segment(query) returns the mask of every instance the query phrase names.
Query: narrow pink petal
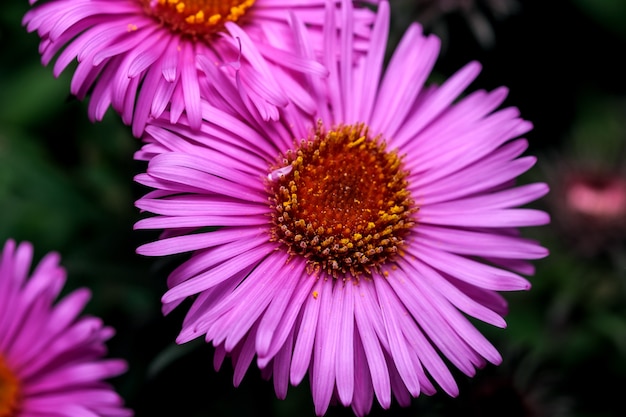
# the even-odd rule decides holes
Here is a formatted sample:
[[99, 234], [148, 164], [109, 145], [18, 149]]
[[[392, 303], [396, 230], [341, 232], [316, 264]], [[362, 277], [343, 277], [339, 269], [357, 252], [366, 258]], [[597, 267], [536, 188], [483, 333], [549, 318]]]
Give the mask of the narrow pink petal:
[[337, 346], [336, 375], [337, 392], [340, 400], [345, 407], [351, 404], [354, 392], [355, 377], [354, 338], [354, 299], [353, 292], [355, 287], [350, 281], [343, 285], [336, 285], [335, 291], [341, 300], [342, 309], [337, 308], [336, 310], [340, 315], [337, 320], [339, 323], [339, 333]]
[[[282, 256], [277, 256], [266, 259], [251, 273], [231, 295], [233, 301], [237, 300], [236, 305], [228, 314], [233, 320], [226, 336], [225, 347], [228, 351], [235, 346], [254, 323], [260, 322], [260, 317], [265, 313], [267, 308], [276, 298], [279, 289], [286, 288], [288, 292], [284, 297], [289, 298], [295, 286], [288, 287], [286, 282], [292, 279], [291, 275], [278, 273], [284, 267], [287, 259], [287, 253]], [[215, 340], [220, 340], [220, 336], [215, 336]]]
[[419, 262], [411, 262], [410, 269], [414, 270], [418, 274], [409, 274], [408, 276], [410, 283], [419, 280], [424, 280], [423, 285], [427, 285], [431, 291], [435, 291], [441, 296], [447, 299], [453, 305], [460, 310], [469, 315], [492, 325], [503, 328], [506, 327], [506, 323], [500, 314], [491, 310], [485, 305], [476, 301], [460, 290], [457, 286], [453, 285], [434, 270], [423, 263]]
[[419, 229], [413, 241], [418, 246], [425, 244], [435, 248], [463, 255], [482, 256], [521, 259], [538, 259], [546, 256], [549, 252], [533, 240], [487, 233], [441, 227], [432, 225], [422, 224]]
[[305, 302], [303, 313], [300, 323], [293, 352], [291, 373], [290, 374], [290, 380], [292, 385], [298, 385], [304, 377], [309, 367], [312, 356], [313, 346], [319, 325], [318, 320], [320, 312], [321, 301], [318, 296], [323, 289], [323, 280], [318, 280], [313, 288], [312, 296]]
[[260, 248], [253, 249], [238, 255], [214, 268], [208, 273], [190, 279], [174, 287], [166, 292], [162, 298], [162, 302], [166, 303], [175, 301], [201, 292], [227, 279], [234, 274], [250, 265], [257, 263], [264, 257], [268, 255], [268, 249], [262, 245]]
[[[459, 390], [454, 378], [449, 369], [447, 363], [445, 363], [434, 348], [431, 341], [426, 338], [423, 331], [416, 326], [403, 326], [403, 330], [405, 337], [413, 343], [417, 354], [420, 361], [428, 372], [447, 394], [454, 397], [459, 394]], [[421, 386], [427, 386], [423, 382]]]
[[306, 300], [310, 297], [314, 297], [312, 293], [314, 285], [316, 284], [316, 278], [306, 274], [304, 262], [299, 262], [292, 260], [293, 275], [291, 279], [298, 281], [298, 285], [285, 311], [271, 336], [270, 344], [265, 348], [266, 342], [262, 342], [260, 338], [263, 327], [269, 324], [262, 322], [259, 328], [259, 338], [257, 341], [258, 363], [261, 368], [265, 367], [268, 362], [278, 351], [285, 342], [286, 338], [296, 327], [296, 321], [301, 314], [306, 304]]
[[385, 132], [389, 137], [393, 137], [397, 129], [404, 121], [406, 113], [410, 110], [415, 99], [421, 90], [435, 63], [439, 50], [439, 38], [431, 37], [427, 38], [422, 33], [421, 27], [417, 25], [411, 25], [404, 34], [399, 45], [393, 55], [381, 83], [379, 94], [376, 101], [376, 107], [380, 109], [388, 109], [388, 111], [382, 111], [374, 112], [370, 126], [379, 132]]
[[167, 229], [190, 228], [213, 227], [224, 227], [231, 226], [235, 227], [246, 226], [263, 226], [267, 224], [267, 217], [262, 215], [250, 216], [237, 216], [233, 217], [227, 216], [203, 216], [198, 215], [194, 216], [187, 216], [183, 217], [177, 216], [157, 216], [140, 220], [134, 225], [135, 229]]
[[327, 84], [327, 88], [329, 91], [329, 103], [332, 110], [334, 120], [332, 120], [333, 123], [342, 122], [345, 114], [344, 109], [344, 99], [347, 99], [341, 95], [340, 78], [338, 72], [337, 54], [336, 45], [338, 41], [336, 38], [337, 29], [335, 20], [333, 16], [334, 10], [331, 0], [326, 0], [327, 2], [324, 30], [323, 64], [328, 68], [329, 72]]
[[334, 280], [330, 279], [324, 279], [319, 295], [320, 303], [319, 320], [315, 337], [314, 350], [311, 379], [311, 390], [316, 414], [319, 416], [324, 415], [329, 405], [335, 384], [336, 373], [335, 368], [339, 327], [337, 322], [334, 318], [335, 311], [341, 311], [341, 306], [343, 299], [337, 290], [333, 288]]
[[366, 354], [358, 330], [355, 334], [354, 346], [355, 352], [355, 375], [354, 392], [352, 404], [352, 409], [357, 417], [365, 416], [371, 410], [374, 395], [372, 381], [372, 376], [370, 373]]
[[[340, 34], [340, 54], [341, 58], [339, 62], [340, 89], [338, 93], [344, 98], [352, 98], [354, 88], [352, 74], [354, 64], [353, 47], [353, 19], [348, 18], [353, 12], [352, 0], [343, 0], [341, 9], [342, 17], [340, 21], [343, 23]], [[350, 121], [354, 120], [354, 115], [356, 107], [347, 103], [343, 113], [336, 113], [337, 116], [341, 117], [342, 121]]]
[[[198, 337], [204, 334], [207, 342], [210, 342], [215, 328], [216, 320], [226, 311], [230, 305], [228, 296], [234, 292], [238, 285], [246, 279], [256, 265], [252, 264], [234, 274], [226, 280], [204, 291], [197, 296], [192, 307], [188, 313], [183, 324], [183, 328], [176, 339], [176, 343], [185, 343]], [[181, 302], [177, 302], [165, 304], [169, 313]], [[218, 345], [223, 347], [223, 343]]]
[[[238, 348], [238, 352], [234, 358], [235, 367], [233, 374], [233, 386], [238, 387], [245, 375], [255, 355], [254, 344], [254, 328]], [[228, 351], [225, 347], [226, 351]]]
[[[294, 12], [290, 12], [290, 20], [292, 29], [294, 33], [296, 49], [300, 55], [312, 60], [315, 60], [315, 53], [313, 50], [313, 43], [310, 38], [306, 28], [302, 21]], [[323, 81], [317, 77], [310, 74], [304, 74], [306, 81], [306, 85], [310, 86], [309, 93], [316, 106], [314, 114], [318, 114], [321, 120], [330, 120], [327, 106], [323, 97]], [[329, 73], [328, 69], [324, 66], [324, 78], [328, 77]], [[295, 120], [300, 120], [300, 117], [296, 117]], [[306, 108], [301, 105], [299, 106], [305, 109]]]
[[[536, 163], [536, 157], [525, 157], [511, 161], [504, 153], [501, 158], [495, 158], [499, 154], [494, 154], [491, 158], [483, 160], [447, 177], [425, 183], [421, 182], [422, 178], [417, 173], [411, 176], [412, 182], [410, 189], [425, 200], [432, 204], [454, 200], [484, 191], [493, 189], [497, 186], [507, 183], [528, 170]], [[525, 145], [527, 141], [520, 141]]]
[[476, 62], [471, 62], [465, 66], [451, 77], [438, 89], [421, 105], [420, 112], [416, 113], [411, 119], [407, 119], [404, 128], [408, 131], [416, 133], [420, 131], [431, 122], [455, 100], [476, 77], [481, 69], [481, 65]]
[[293, 331], [289, 333], [289, 338], [277, 354], [273, 362], [273, 375], [274, 387], [277, 398], [282, 400], [286, 398], [289, 384], [290, 363], [293, 345]]
[[[414, 284], [414, 290], [417, 290], [424, 298], [430, 304], [435, 308], [444, 320], [450, 325], [451, 329], [479, 354], [492, 363], [499, 364], [502, 358], [495, 348], [487, 340], [459, 311], [455, 306], [447, 301], [439, 292], [435, 290], [436, 287], [427, 284], [424, 280], [414, 279], [410, 281]], [[404, 286], [399, 285], [398, 281], [392, 280], [390, 283], [397, 293], [406, 290]]]
[[24, 384], [22, 394], [26, 396], [40, 395], [52, 390], [58, 389], [59, 381], [63, 381], [64, 385], [69, 388], [75, 385], [80, 385], [116, 376], [126, 371], [127, 366], [125, 361], [114, 359], [107, 359], [99, 362], [78, 364], [70, 367], [57, 369], [40, 376], [39, 377]]
[[361, 291], [354, 291], [355, 320], [369, 368], [369, 372], [372, 376], [376, 376], [372, 380], [373, 388], [378, 401], [384, 409], [389, 408], [391, 401], [391, 385], [389, 377], [389, 372], [386, 359], [382, 348], [380, 339], [377, 335], [373, 325], [375, 321], [374, 317], [381, 321], [380, 315], [380, 309], [370, 308], [364, 304], [364, 300], [368, 300], [370, 305], [377, 303], [374, 292], [366, 289], [372, 284], [360, 283]]
[[[508, 141], [520, 134], [526, 132], [532, 128], [531, 124], [517, 117], [518, 112], [515, 108], [495, 113], [470, 125], [459, 127], [459, 131], [450, 135], [443, 135], [436, 126], [426, 128], [414, 142], [413, 146], [418, 157], [407, 165], [408, 169], [418, 165], [421, 170], [426, 171], [431, 180], [443, 177], [471, 165], [495, 151]], [[424, 146], [419, 146], [423, 143], [432, 143], [433, 139], [441, 142], [441, 146], [429, 149]]]
[[[300, 281], [306, 279], [299, 268], [291, 271], [288, 265], [283, 265], [284, 269], [282, 275], [287, 279], [281, 280], [279, 273], [274, 279], [278, 281], [282, 281], [281, 285], [275, 291], [269, 305], [260, 320], [259, 329], [257, 333], [256, 348], [259, 357], [267, 357], [267, 354], [276, 333], [282, 330], [279, 326], [286, 313], [293, 302], [292, 300], [298, 293], [302, 294], [301, 288], [305, 289], [309, 287], [305, 285], [300, 285]], [[259, 283], [258, 288], [262, 288], [267, 284], [263, 283]], [[295, 312], [291, 314], [295, 317]], [[267, 363], [267, 359], [263, 362]]]
[[222, 194], [226, 196], [253, 201], [265, 204], [267, 200], [263, 187], [258, 178], [252, 178], [248, 175], [236, 171], [227, 169], [219, 162], [192, 155], [172, 153], [158, 155], [152, 159], [147, 172], [155, 178], [167, 180], [198, 187], [212, 193]]
[[[481, 361], [481, 357], [462, 340], [451, 327], [430, 304], [418, 290], [404, 292], [400, 291], [396, 291], [396, 293], [419, 326], [424, 334], [451, 363], [468, 376], [473, 376], [475, 373], [475, 367]], [[418, 332], [416, 326], [405, 326], [405, 331], [409, 334], [413, 333], [413, 339]], [[390, 279], [399, 280], [404, 274], [404, 272], [398, 269]]]
[[419, 219], [426, 223], [440, 225], [466, 227], [482, 227], [495, 228], [518, 227], [536, 226], [548, 224], [551, 221], [549, 215], [545, 212], [532, 209], [507, 209], [491, 210], [480, 212], [467, 213], [462, 210], [442, 212], [436, 209], [431, 209], [427, 206], [423, 206], [419, 212]]
[[373, 120], [374, 104], [378, 91], [387, 44], [390, 21], [390, 8], [388, 2], [381, 2], [379, 6], [371, 36], [371, 45], [368, 51], [364, 66], [364, 77], [361, 83], [355, 86], [355, 90], [360, 92], [361, 96], [357, 103], [358, 111], [352, 116], [359, 120]]
[[268, 214], [268, 208], [258, 205], [251, 205], [238, 201], [234, 201], [224, 198], [198, 198], [178, 196], [170, 199], [153, 199], [155, 200], [141, 199], [137, 200], [135, 205], [142, 210], [146, 210], [156, 214], [171, 216], [184, 216], [200, 214], [210, 215], [215, 214], [225, 214], [233, 216], [264, 214]]
[[404, 309], [398, 299], [393, 296], [387, 283], [381, 279], [375, 279], [374, 282], [381, 305], [381, 310], [386, 332], [391, 350], [392, 358], [401, 378], [411, 395], [418, 396], [420, 392], [420, 384], [414, 369], [408, 348], [405, 341], [400, 324], [397, 319], [398, 316], [404, 316], [408, 314]]
[[200, 91], [197, 72], [195, 61], [195, 48], [193, 43], [189, 42], [185, 42], [182, 46], [182, 51], [181, 60], [188, 64], [179, 66], [182, 67], [181, 76], [182, 88], [186, 113], [191, 127], [195, 130], [199, 129], [201, 124]]
[[[210, 232], [179, 236], [160, 240], [142, 245], [137, 249], [137, 253], [147, 256], [162, 256], [208, 248], [221, 245], [241, 239], [246, 240], [256, 237], [259, 237], [260, 233], [257, 229], [251, 228], [228, 228], [230, 229], [219, 230]], [[265, 240], [268, 237], [264, 236]]]

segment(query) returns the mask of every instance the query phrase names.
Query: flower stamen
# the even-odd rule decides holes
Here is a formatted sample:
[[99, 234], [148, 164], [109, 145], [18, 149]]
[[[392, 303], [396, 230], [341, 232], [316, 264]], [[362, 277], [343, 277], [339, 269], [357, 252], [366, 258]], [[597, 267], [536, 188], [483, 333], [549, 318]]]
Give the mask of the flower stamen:
[[223, 29], [225, 23], [229, 21], [236, 22], [245, 15], [248, 9], [254, 4], [255, 0], [141, 0], [147, 14], [156, 18], [174, 31], [188, 35], [195, 38], [206, 38]]
[[358, 278], [379, 269], [382, 264], [399, 253], [408, 231], [415, 223], [413, 216], [417, 210], [407, 188], [408, 171], [401, 170], [402, 160], [396, 151], [387, 152], [385, 142], [378, 136], [371, 139], [368, 128], [365, 124], [345, 125], [326, 131], [320, 123], [311, 139], [301, 141], [295, 150], [288, 151], [281, 162], [270, 169], [268, 185], [273, 218], [272, 239], [286, 245], [290, 254], [303, 256], [307, 260], [309, 273], [325, 272], [335, 278]]

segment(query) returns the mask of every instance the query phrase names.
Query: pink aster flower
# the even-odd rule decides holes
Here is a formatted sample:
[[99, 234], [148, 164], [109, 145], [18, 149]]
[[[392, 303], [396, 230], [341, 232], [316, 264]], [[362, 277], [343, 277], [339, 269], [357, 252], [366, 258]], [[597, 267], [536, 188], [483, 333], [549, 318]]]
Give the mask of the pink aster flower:
[[[416, 23], [408, 29], [384, 73], [383, 66], [389, 23], [389, 6], [383, 1], [377, 15], [370, 48], [365, 56], [354, 56], [350, 31], [334, 29], [350, 25], [350, 3], [341, 17], [327, 14], [325, 55], [321, 58], [331, 71], [328, 78], [309, 77], [305, 87], [317, 95], [317, 112], [311, 117], [293, 106], [283, 109], [280, 121], [261, 123], [250, 114], [227, 81], [216, 83], [225, 108], [203, 104], [204, 125], [196, 132], [183, 122], [175, 127], [158, 120], [146, 128], [145, 145], [135, 157], [149, 161], [147, 171], [135, 179], [153, 190], [136, 202], [139, 209], [155, 214], [139, 221], [135, 228], [164, 230], [161, 239], [138, 247], [140, 255], [159, 256], [190, 252], [190, 257], [170, 274], [162, 311], [167, 314], [187, 298], [194, 299], [176, 342], [183, 343], [202, 336], [216, 347], [215, 363], [218, 368], [227, 355], [233, 359], [235, 385], [239, 384], [254, 358], [265, 377], [272, 377], [278, 398], [285, 398], [289, 384], [298, 385], [308, 373], [316, 414], [323, 415], [332, 401], [351, 407], [358, 416], [368, 413], [375, 397], [382, 407], [389, 408], [393, 397], [403, 406], [422, 393], [432, 395], [438, 386], [453, 397], [459, 393], [449, 363], [471, 377], [479, 367], [502, 360], [496, 348], [471, 324], [470, 317], [503, 328], [507, 304], [500, 292], [530, 289], [530, 283], [523, 275], [534, 273], [530, 260], [547, 256], [547, 250], [519, 233], [518, 228], [549, 223], [547, 213], [522, 206], [543, 196], [549, 190], [544, 183], [515, 186], [515, 178], [535, 165], [535, 157], [522, 155], [528, 144], [521, 136], [533, 127], [513, 108], [498, 109], [508, 93], [505, 88], [461, 95], [481, 70], [477, 62], [470, 63], [441, 85], [424, 86], [437, 58], [440, 42], [435, 36], [425, 36]], [[303, 24], [293, 25], [303, 35], [302, 50], [307, 51]]]
[[122, 399], [104, 380], [126, 372], [126, 362], [118, 359], [102, 359], [106, 351], [105, 342], [114, 334], [113, 329], [104, 326], [101, 320], [95, 317], [79, 316], [90, 296], [89, 290], [83, 289], [76, 290], [55, 304], [55, 300], [63, 288], [66, 276], [63, 268], [59, 266], [59, 256], [53, 253], [47, 254], [29, 275], [34, 248], [28, 243], [15, 244], [11, 239], [5, 243], [0, 262], [0, 416], [7, 417], [64, 416], [107, 416], [114, 417], [131, 416], [133, 412], [123, 407]]
[[[293, 53], [293, 43], [288, 35], [292, 15], [297, 16], [309, 26], [314, 38], [321, 39], [325, 0], [232, 0], [224, 1], [190, 0], [51, 0], [28, 11], [23, 20], [29, 32], [36, 31], [41, 38], [40, 49], [43, 64], [47, 65], [57, 56], [53, 72], [56, 77], [74, 61], [78, 61], [71, 83], [71, 92], [80, 99], [91, 94], [88, 113], [92, 120], [100, 120], [110, 106], [120, 113], [125, 123], [133, 125], [133, 134], [139, 137], [149, 117], [158, 117], [167, 109], [173, 124], [185, 112], [191, 126], [197, 128], [201, 122], [200, 99], [206, 86], [214, 81], [205, 74], [215, 65], [235, 78], [245, 102], [266, 120], [278, 118], [278, 109], [291, 101], [312, 113], [314, 106], [312, 98], [295, 80], [302, 74], [319, 75], [327, 73], [325, 69], [313, 60], [303, 60]], [[355, 49], [364, 49], [374, 14], [367, 8], [356, 9], [352, 29], [361, 42], [355, 42]], [[321, 42], [315, 42], [314, 49], [321, 53]]]

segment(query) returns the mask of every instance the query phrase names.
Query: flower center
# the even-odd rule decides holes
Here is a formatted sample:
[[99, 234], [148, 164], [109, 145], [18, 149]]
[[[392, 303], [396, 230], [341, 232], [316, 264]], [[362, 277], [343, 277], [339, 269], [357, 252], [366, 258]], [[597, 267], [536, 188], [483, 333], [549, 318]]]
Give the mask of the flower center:
[[401, 159], [395, 151], [387, 152], [380, 136], [370, 138], [368, 127], [363, 124], [340, 126], [336, 129], [327, 131], [319, 124], [312, 139], [302, 141], [296, 149], [288, 151], [279, 165], [273, 167], [268, 177], [273, 221], [272, 240], [281, 242], [287, 246], [290, 254], [306, 257], [310, 273], [324, 271], [335, 278], [358, 278], [363, 274], [369, 275], [398, 253], [410, 228], [414, 225], [413, 215], [417, 210], [407, 188], [408, 171], [401, 169]]
[[155, 17], [175, 31], [188, 35], [201, 38], [210, 36], [214, 33], [222, 29], [227, 21], [235, 22], [244, 15], [249, 8], [254, 4], [255, 0], [140, 0], [147, 14]]
[[16, 377], [7, 366], [2, 355], [0, 353], [0, 417], [15, 417], [17, 414], [19, 395], [19, 383]]

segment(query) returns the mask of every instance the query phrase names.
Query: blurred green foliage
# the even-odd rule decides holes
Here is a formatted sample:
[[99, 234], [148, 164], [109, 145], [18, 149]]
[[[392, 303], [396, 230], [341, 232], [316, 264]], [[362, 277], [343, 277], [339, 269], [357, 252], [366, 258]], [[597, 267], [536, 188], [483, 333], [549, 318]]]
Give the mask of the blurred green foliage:
[[593, 18], [596, 19], [597, 23], [609, 29], [619, 36], [626, 38], [626, 2], [619, 0], [575, 0], [576, 4]]

